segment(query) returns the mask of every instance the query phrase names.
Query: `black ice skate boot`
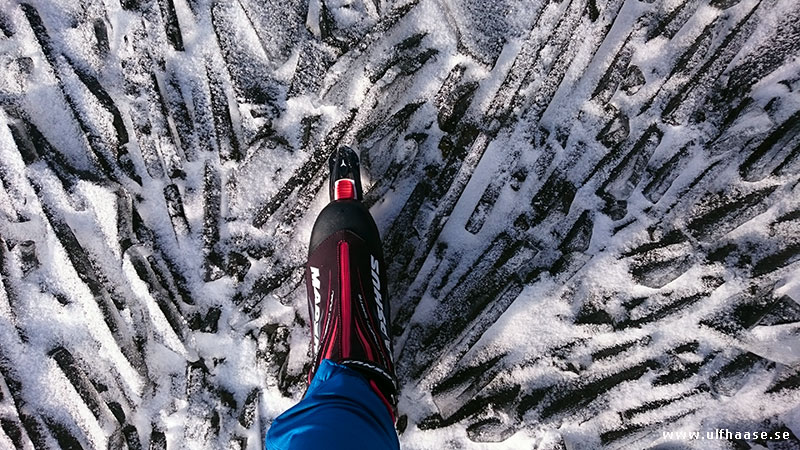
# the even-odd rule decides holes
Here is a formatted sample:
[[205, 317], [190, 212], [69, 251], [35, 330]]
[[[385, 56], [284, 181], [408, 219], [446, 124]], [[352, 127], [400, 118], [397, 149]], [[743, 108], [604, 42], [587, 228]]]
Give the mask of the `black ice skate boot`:
[[312, 329], [312, 349], [313, 365], [308, 377], [309, 384], [321, 362], [325, 359], [344, 365], [362, 374], [385, 404], [394, 421], [397, 398], [397, 384], [393, 360], [391, 340], [389, 336], [390, 320], [385, 278], [385, 268], [381, 243], [377, 227], [367, 208], [362, 203], [362, 191], [358, 157], [350, 148], [342, 147], [330, 157], [330, 202], [320, 213], [312, 229], [306, 273], [306, 280]]

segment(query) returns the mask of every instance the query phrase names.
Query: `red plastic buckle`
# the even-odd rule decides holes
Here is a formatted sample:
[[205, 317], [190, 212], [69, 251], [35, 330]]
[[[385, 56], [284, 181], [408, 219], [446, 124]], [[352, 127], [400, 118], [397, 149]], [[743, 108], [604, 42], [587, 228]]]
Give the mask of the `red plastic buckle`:
[[335, 185], [334, 200], [350, 200], [355, 199], [356, 195], [354, 181], [351, 179], [340, 179], [335, 181]]

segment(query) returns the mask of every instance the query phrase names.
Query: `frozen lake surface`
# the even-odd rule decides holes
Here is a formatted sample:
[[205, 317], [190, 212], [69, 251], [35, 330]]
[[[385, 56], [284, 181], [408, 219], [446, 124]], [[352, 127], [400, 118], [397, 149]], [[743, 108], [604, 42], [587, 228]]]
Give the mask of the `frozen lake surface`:
[[[259, 449], [270, 422], [304, 394], [309, 335], [303, 268], [312, 221], [327, 201], [327, 156], [342, 144], [360, 153], [366, 198], [384, 239], [400, 382], [399, 437], [405, 449], [800, 448], [800, 4], [795, 0], [234, 0], [0, 0], [0, 449]], [[663, 433], [720, 430], [786, 435], [688, 440]]]

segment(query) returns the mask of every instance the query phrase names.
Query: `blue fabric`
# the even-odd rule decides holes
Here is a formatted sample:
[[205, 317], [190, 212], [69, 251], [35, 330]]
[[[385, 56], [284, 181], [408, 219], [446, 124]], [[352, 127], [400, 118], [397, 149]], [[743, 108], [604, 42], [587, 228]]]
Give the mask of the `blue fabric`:
[[398, 437], [386, 406], [370, 386], [366, 379], [354, 370], [328, 360], [323, 360], [319, 367], [305, 396], [300, 402], [275, 419], [267, 433], [265, 444], [267, 450], [324, 449], [399, 449]]

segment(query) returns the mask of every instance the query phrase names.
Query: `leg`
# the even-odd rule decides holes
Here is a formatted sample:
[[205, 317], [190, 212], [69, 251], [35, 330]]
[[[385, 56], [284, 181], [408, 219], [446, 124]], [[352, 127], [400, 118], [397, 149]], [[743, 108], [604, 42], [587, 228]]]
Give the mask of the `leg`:
[[357, 448], [370, 449], [399, 449], [399, 444], [392, 420], [384, 405], [363, 376], [345, 366], [324, 360], [320, 366], [303, 400], [274, 420], [265, 440], [267, 450], [310, 449], [323, 448], [332, 450]]

